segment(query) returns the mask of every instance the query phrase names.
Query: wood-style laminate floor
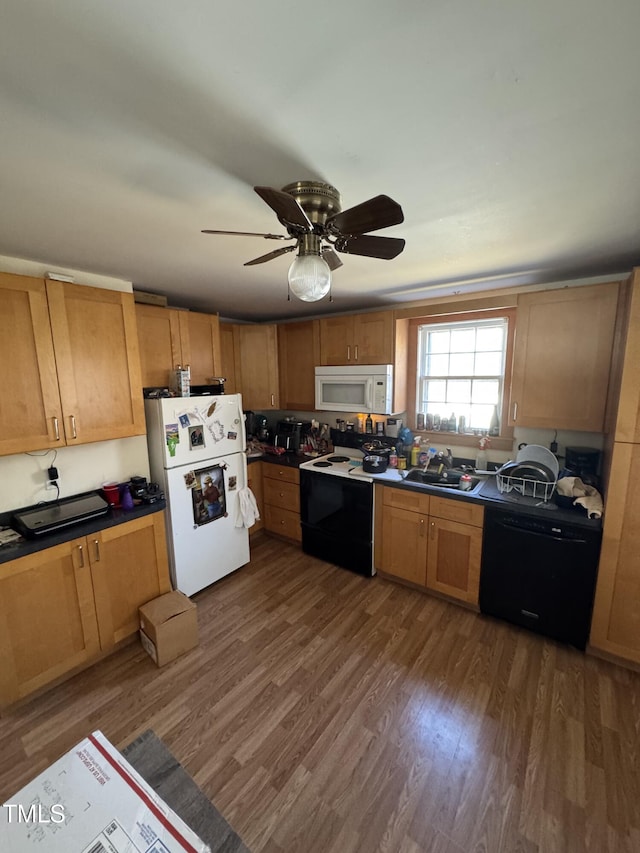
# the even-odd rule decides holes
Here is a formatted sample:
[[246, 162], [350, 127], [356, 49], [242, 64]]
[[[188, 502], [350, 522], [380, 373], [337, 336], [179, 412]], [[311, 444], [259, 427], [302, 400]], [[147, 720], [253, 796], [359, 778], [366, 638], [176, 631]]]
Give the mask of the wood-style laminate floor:
[[159, 671], [136, 643], [44, 695], [6, 713], [0, 720], [0, 801], [5, 801], [32, 777], [91, 731], [99, 728], [120, 748], [146, 729], [153, 728], [255, 853], [374, 853], [468, 853], [472, 851], [537, 853], [637, 853], [640, 849], [640, 675], [380, 578], [365, 579], [305, 556], [296, 548], [265, 537], [252, 546], [252, 564], [197, 595], [201, 641], [200, 648]]

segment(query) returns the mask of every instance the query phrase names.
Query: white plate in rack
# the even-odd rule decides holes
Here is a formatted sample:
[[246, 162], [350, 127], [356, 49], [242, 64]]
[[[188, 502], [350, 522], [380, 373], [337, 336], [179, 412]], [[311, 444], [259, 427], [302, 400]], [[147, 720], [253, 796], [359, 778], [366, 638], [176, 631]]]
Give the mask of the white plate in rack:
[[518, 451], [516, 458], [516, 462], [520, 463], [527, 462], [532, 462], [544, 465], [552, 471], [555, 480], [557, 480], [559, 469], [559, 464], [555, 455], [547, 448], [543, 446], [528, 444]]

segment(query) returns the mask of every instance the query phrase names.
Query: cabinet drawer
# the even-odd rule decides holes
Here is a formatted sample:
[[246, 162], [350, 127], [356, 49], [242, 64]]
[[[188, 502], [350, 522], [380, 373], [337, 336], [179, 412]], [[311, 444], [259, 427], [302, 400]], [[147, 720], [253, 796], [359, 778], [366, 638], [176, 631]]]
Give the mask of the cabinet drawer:
[[300, 517], [298, 513], [268, 504], [265, 504], [265, 529], [269, 531], [292, 540], [299, 542], [301, 541], [301, 536]]
[[416, 512], [427, 515], [429, 514], [430, 502], [435, 499], [426, 494], [397, 488], [399, 489], [384, 486], [382, 489], [382, 498], [384, 505]]
[[291, 468], [268, 463], [264, 463], [263, 468], [263, 475], [266, 483], [268, 479], [290, 483], [299, 484], [299, 470], [296, 468]]
[[430, 504], [430, 515], [435, 517], [465, 523], [482, 528], [484, 516], [484, 508], [480, 505], [469, 502], [465, 502], [432, 496]]
[[276, 481], [271, 479], [264, 479], [264, 503], [299, 513], [300, 506], [299, 499], [299, 486], [293, 483]]

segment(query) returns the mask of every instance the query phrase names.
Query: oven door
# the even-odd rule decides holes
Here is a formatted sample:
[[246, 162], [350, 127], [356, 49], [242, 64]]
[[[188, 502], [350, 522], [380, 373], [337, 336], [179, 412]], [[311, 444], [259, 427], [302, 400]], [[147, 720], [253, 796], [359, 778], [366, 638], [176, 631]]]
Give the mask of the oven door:
[[366, 576], [373, 576], [373, 484], [369, 482], [300, 469], [300, 503], [303, 552]]

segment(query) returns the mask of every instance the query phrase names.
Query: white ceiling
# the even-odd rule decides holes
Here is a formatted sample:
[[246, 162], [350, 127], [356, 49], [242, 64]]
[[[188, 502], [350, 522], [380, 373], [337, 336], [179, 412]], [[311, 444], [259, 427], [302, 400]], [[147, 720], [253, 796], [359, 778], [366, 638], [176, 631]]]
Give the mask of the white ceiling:
[[[169, 295], [171, 303], [239, 318], [283, 318], [351, 309], [509, 283], [543, 282], [624, 272], [640, 262], [639, 215], [640, 187], [640, 3], [636, 0], [409, 0], [324, 0], [239, 0], [152, 0], [3, 0], [0, 31], [0, 254], [127, 279], [137, 288]], [[403, 205], [405, 223], [379, 233], [407, 238], [406, 251], [392, 262], [344, 255], [344, 266], [334, 273], [333, 304], [286, 302], [289, 255], [246, 269], [242, 263], [279, 246], [258, 238], [201, 235], [203, 228], [283, 233], [274, 214], [251, 189], [256, 184], [276, 187], [307, 178], [323, 179], [340, 189], [344, 209], [384, 192]]]

